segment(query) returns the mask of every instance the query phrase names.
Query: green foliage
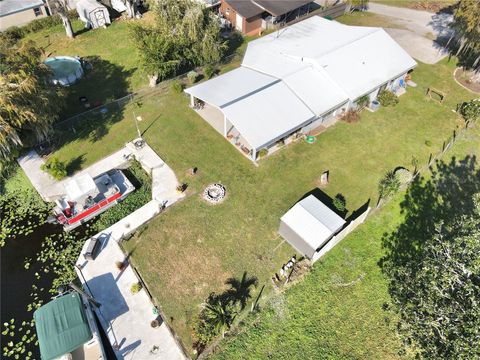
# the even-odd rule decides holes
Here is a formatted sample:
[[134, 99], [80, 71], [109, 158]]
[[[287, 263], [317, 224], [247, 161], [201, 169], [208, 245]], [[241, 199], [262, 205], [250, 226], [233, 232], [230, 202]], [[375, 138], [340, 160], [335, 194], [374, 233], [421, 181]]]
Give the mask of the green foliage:
[[476, 69], [480, 69], [480, 25], [480, 7], [477, 0], [461, 0], [455, 7], [453, 18], [452, 28], [455, 29], [455, 34], [453, 43], [454, 47], [451, 47], [451, 52], [458, 56], [463, 64]]
[[199, 343], [205, 345], [217, 336], [221, 334], [224, 336], [225, 332], [230, 328], [238, 312], [238, 311], [228, 297], [212, 293], [207, 300], [202, 306], [202, 310], [200, 314], [199, 319], [195, 327], [195, 332]]
[[264, 148], [263, 148], [259, 150], [258, 153], [258, 157], [261, 158], [266, 156], [267, 154], [268, 156], [268, 149]]
[[33, 145], [38, 141], [46, 138], [51, 129], [51, 125], [58, 117], [59, 111], [64, 104], [63, 91], [57, 87], [52, 86], [48, 80], [51, 73], [49, 68], [41, 62], [42, 58], [42, 51], [30, 42], [17, 46], [13, 46], [0, 42], [0, 94], [0, 129], [0, 161], [11, 158], [14, 151], [26, 145]]
[[480, 98], [476, 98], [466, 102], [462, 103], [459, 110], [460, 110], [461, 115], [463, 116], [465, 120], [476, 120], [480, 118]]
[[396, 193], [400, 188], [400, 181], [397, 174], [393, 171], [388, 171], [380, 181], [379, 184], [378, 189], [380, 199], [384, 199], [388, 198]]
[[206, 79], [209, 79], [215, 74], [216, 70], [214, 66], [210, 65], [206, 65], [203, 70], [203, 73]]
[[341, 213], [345, 212], [346, 208], [346, 201], [345, 197], [341, 194], [337, 194], [333, 199], [333, 205], [339, 213]]
[[152, 3], [154, 18], [153, 24], [148, 25], [142, 24], [135, 24], [131, 26], [131, 35], [139, 53], [143, 70], [149, 75], [157, 75], [161, 80], [174, 75], [181, 69], [188, 69], [200, 65], [218, 62], [222, 57], [225, 47], [220, 37], [220, 28], [218, 23], [211, 12], [200, 4], [190, 0], [163, 0]]
[[441, 162], [428, 180], [422, 179], [413, 181], [400, 207], [404, 216], [402, 223], [392, 232], [384, 236], [383, 243], [386, 253], [380, 264], [389, 281], [389, 292], [391, 296], [391, 304], [386, 304], [397, 314], [398, 324], [397, 328], [407, 349], [417, 354], [416, 358], [433, 359], [476, 359], [480, 357], [479, 336], [480, 332], [480, 263], [478, 255], [480, 251], [480, 184], [480, 172], [474, 158], [467, 158], [458, 162], [454, 159], [448, 164]]
[[14, 240], [18, 236], [23, 236], [31, 234], [37, 227], [44, 223], [48, 215], [50, 208], [40, 197], [37, 192], [32, 189], [20, 190], [12, 191], [0, 196], [0, 247], [4, 245], [6, 241]]
[[132, 285], [130, 289], [131, 293], [134, 294], [138, 293], [142, 288], [142, 284], [139, 282], [133, 284]]
[[187, 73], [187, 78], [190, 85], [193, 85], [196, 81], [198, 77], [198, 73], [197, 72], [192, 70]]
[[390, 106], [395, 106], [399, 102], [398, 98], [393, 92], [386, 90], [382, 90], [379, 94], [377, 98], [377, 99], [381, 105], [385, 107]]
[[147, 203], [151, 200], [151, 179], [143, 169], [136, 159], [125, 172], [125, 174], [135, 187], [135, 191], [130, 194], [121, 202], [98, 216], [98, 219], [94, 222], [94, 227], [97, 231], [101, 231], [111, 226], [123, 218]]
[[54, 177], [55, 179], [60, 180], [67, 176], [67, 174], [66, 165], [57, 158], [53, 157], [48, 159], [45, 163], [41, 165], [41, 170], [42, 170], [48, 173]]
[[174, 80], [171, 84], [171, 89], [173, 92], [178, 94], [182, 93], [183, 89], [184, 88], [182, 83], [180, 81], [176, 80]]
[[365, 95], [361, 97], [356, 101], [358, 108], [362, 109], [368, 105], [370, 103], [370, 99], [368, 95]]

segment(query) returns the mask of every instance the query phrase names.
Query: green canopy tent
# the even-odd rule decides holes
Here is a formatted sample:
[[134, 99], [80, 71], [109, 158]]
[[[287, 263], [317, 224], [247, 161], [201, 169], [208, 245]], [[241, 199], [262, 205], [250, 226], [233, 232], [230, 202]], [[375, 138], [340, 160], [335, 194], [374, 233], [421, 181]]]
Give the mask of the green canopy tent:
[[85, 310], [79, 294], [75, 292], [72, 292], [55, 299], [36, 310], [33, 315], [35, 323], [40, 350], [42, 360], [52, 360], [70, 352], [87, 342], [92, 338], [92, 333], [86, 317]]

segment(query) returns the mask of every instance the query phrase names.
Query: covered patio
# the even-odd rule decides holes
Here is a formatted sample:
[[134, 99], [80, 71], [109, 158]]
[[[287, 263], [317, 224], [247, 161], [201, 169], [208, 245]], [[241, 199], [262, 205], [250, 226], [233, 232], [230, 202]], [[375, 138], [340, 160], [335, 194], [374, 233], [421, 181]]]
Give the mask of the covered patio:
[[208, 81], [185, 90], [191, 97], [191, 107], [215, 129], [232, 143], [245, 155], [255, 162], [259, 150], [274, 148], [276, 144], [304, 126], [312, 122], [316, 116], [289, 88], [286, 84], [275, 78], [247, 68], [242, 67]]

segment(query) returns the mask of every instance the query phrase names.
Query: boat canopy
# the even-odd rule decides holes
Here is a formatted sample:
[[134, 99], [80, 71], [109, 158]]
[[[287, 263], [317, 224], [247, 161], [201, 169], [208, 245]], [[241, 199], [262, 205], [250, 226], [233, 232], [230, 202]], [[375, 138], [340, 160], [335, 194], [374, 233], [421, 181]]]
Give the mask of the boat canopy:
[[74, 292], [59, 297], [44, 305], [35, 311], [33, 316], [34, 318], [40, 350], [42, 360], [52, 360], [71, 352], [88, 341], [93, 337], [85, 312], [82, 301], [78, 293]]
[[66, 181], [65, 188], [68, 200], [77, 200], [86, 196], [90, 195], [96, 191], [97, 187], [92, 177], [88, 174], [85, 174], [75, 177], [67, 182]]

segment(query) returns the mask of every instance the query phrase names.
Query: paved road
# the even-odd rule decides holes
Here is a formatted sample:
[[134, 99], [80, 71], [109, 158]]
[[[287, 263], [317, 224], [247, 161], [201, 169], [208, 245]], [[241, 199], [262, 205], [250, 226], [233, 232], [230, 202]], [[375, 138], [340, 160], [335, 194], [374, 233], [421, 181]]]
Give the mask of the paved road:
[[401, 29], [390, 28], [385, 30], [414, 58], [424, 63], [433, 64], [445, 57], [448, 53], [436, 40], [441, 40], [451, 37], [451, 32], [450, 25], [452, 21], [452, 15], [443, 13], [435, 14], [424, 11], [415, 10], [384, 5], [373, 3], [369, 3], [369, 12], [392, 18], [392, 23], [398, 25]]

